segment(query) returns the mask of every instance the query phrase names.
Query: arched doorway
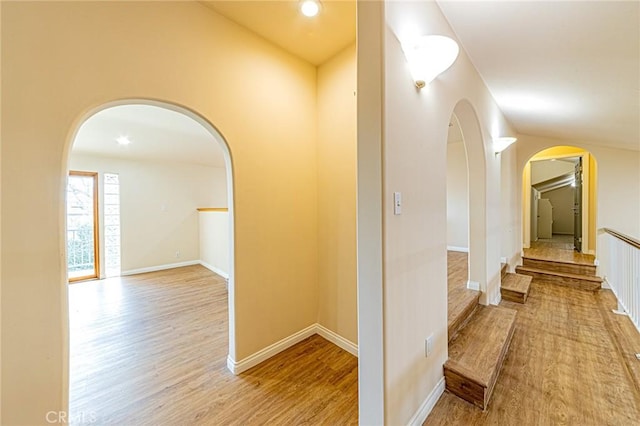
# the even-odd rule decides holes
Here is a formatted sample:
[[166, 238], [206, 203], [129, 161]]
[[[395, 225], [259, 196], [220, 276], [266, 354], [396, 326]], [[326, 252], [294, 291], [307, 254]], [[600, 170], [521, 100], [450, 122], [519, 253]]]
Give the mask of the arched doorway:
[[597, 163], [595, 158], [589, 151], [573, 146], [556, 146], [539, 151], [531, 156], [523, 166], [522, 211], [523, 223], [522, 236], [524, 250], [539, 247], [550, 247], [592, 255], [596, 254], [597, 172]]
[[466, 178], [467, 184], [465, 188], [467, 213], [462, 215], [467, 222], [467, 228], [466, 237], [464, 230], [459, 238], [468, 240], [468, 281], [467, 288], [481, 291], [480, 304], [489, 304], [493, 297], [488, 288], [487, 265], [487, 244], [486, 191], [486, 157], [484, 143], [478, 119], [473, 107], [467, 100], [460, 100], [453, 109], [451, 123], [458, 126], [462, 144], [466, 159], [467, 173]]
[[[105, 104], [86, 114], [74, 131], [65, 160], [66, 170], [93, 168], [101, 189], [114, 184], [113, 176], [120, 177], [121, 188], [100, 195], [100, 210], [97, 233], [102, 254], [95, 258], [103, 260], [101, 268], [97, 268], [98, 277], [109, 276], [107, 268], [114, 265], [106, 258], [110, 249], [105, 242], [113, 235], [107, 235], [107, 228], [121, 223], [119, 212], [123, 211], [123, 234], [130, 231], [128, 242], [122, 244], [123, 259], [121, 275], [135, 275], [142, 273], [171, 270], [175, 267], [199, 264], [226, 276], [228, 284], [223, 296], [225, 301], [224, 311], [217, 310], [217, 323], [227, 325], [224, 338], [228, 342], [219, 361], [224, 366], [228, 356], [234, 357], [234, 255], [233, 174], [231, 156], [226, 142], [218, 130], [201, 116], [185, 108], [173, 104], [155, 101], [132, 99]], [[226, 256], [221, 260], [228, 265], [217, 270], [211, 265], [217, 262], [202, 259], [203, 244], [210, 245], [210, 233], [203, 236], [203, 216], [210, 213], [227, 216], [216, 220], [226, 222], [217, 231], [226, 232]], [[126, 302], [117, 294], [119, 301], [99, 308], [113, 311], [113, 315], [129, 315], [133, 321], [123, 320], [117, 322], [117, 333], [126, 333], [139, 323], [150, 329], [155, 325], [122, 307]], [[120, 359], [119, 366], [127, 366], [127, 356], [152, 360], [155, 352], [145, 352], [147, 347], [159, 344], [157, 338], [106, 356]], [[100, 389], [100, 384], [83, 388], [70, 376], [71, 401], [75, 393], [99, 389], [99, 399], [109, 399], [110, 392], [123, 394], [125, 390], [114, 386], [110, 389]], [[129, 125], [135, 134], [125, 135], [127, 129], [111, 127], [106, 130], [113, 132], [109, 148], [100, 148], [103, 127], [109, 122]], [[213, 151], [198, 151], [198, 144], [211, 143], [221, 153], [217, 164], [208, 164], [205, 157]], [[125, 215], [125, 206], [106, 201], [114, 194], [121, 194], [122, 203], [136, 199], [139, 203]], [[206, 273], [189, 271], [185, 277], [175, 273], [174, 280], [179, 284], [202, 278]], [[177, 315], [175, 322], [162, 324], [165, 330], [190, 326], [181, 323]], [[83, 144], [83, 158], [72, 156], [72, 148]], [[108, 298], [123, 287], [108, 289], [100, 293]], [[77, 419], [84, 406], [79, 410], [71, 404], [70, 415]], [[142, 380], [153, 380], [154, 374], [144, 374], [138, 370]], [[151, 145], [141, 149], [141, 139], [152, 139]], [[71, 348], [71, 352], [90, 346], [96, 339], [82, 346]], [[207, 185], [215, 181], [224, 187], [215, 189]], [[161, 330], [150, 332], [146, 336], [162, 336]], [[129, 136], [131, 145], [119, 141], [124, 136]], [[109, 218], [107, 212], [109, 208], [119, 216]], [[71, 343], [74, 344], [74, 327], [71, 323]], [[74, 357], [71, 353], [71, 375], [74, 369]], [[153, 303], [162, 303], [162, 297], [155, 299]], [[171, 341], [171, 335], [159, 340]], [[213, 169], [221, 170], [222, 180], [216, 178], [221, 174]], [[204, 309], [202, 314], [209, 315], [211, 311]], [[189, 241], [185, 242], [185, 233], [190, 235]], [[188, 288], [181, 286], [176, 294]], [[123, 194], [124, 188], [129, 192], [126, 198]], [[141, 300], [148, 295], [138, 294]], [[69, 230], [66, 226], [64, 230], [67, 237]], [[200, 239], [194, 246], [193, 238]], [[214, 302], [204, 300], [203, 305]], [[221, 312], [226, 318], [219, 320]], [[209, 196], [213, 190], [217, 196]]]

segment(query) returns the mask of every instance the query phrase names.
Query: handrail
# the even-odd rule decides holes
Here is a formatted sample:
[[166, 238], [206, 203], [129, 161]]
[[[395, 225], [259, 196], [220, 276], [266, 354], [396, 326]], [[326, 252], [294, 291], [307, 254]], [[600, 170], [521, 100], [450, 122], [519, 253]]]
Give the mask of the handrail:
[[638, 249], [640, 249], [640, 241], [634, 238], [621, 233], [609, 228], [603, 228], [603, 231], [617, 238]]
[[208, 207], [210, 208], [197, 208], [197, 211], [202, 212], [228, 212], [228, 208], [214, 208]]

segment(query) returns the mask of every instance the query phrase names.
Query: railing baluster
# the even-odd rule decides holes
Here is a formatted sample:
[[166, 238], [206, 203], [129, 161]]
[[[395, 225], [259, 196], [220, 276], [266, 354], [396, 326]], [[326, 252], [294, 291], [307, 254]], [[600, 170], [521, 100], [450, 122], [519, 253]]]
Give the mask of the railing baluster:
[[607, 236], [607, 241], [609, 256], [608, 269], [607, 274], [610, 278], [609, 283], [618, 301], [619, 306], [622, 306], [638, 330], [640, 330], [640, 241], [615, 231], [609, 229], [605, 229]]

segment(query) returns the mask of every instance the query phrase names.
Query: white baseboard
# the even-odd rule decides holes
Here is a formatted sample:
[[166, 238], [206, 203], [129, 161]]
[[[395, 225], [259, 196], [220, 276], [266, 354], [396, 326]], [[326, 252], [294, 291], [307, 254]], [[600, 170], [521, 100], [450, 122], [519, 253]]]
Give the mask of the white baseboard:
[[462, 252], [468, 253], [469, 252], [469, 248], [467, 247], [447, 246], [447, 250], [449, 251]]
[[204, 267], [215, 273], [228, 280], [230, 275], [226, 272], [225, 272], [218, 268], [214, 267], [214, 266], [200, 260], [199, 263]]
[[154, 266], [123, 271], [119, 274], [122, 276], [133, 275], [138, 274], [158, 271], [188, 266], [200, 264], [200, 260], [191, 260], [193, 261], [188, 261], [176, 263], [160, 265]]
[[508, 261], [507, 257], [501, 257], [500, 260], [501, 264], [502, 263], [508, 264]]
[[227, 356], [227, 367], [233, 374], [237, 375], [247, 370], [272, 357], [305, 339], [315, 334], [319, 335], [339, 347], [357, 357], [358, 355], [358, 349], [357, 345], [332, 331], [319, 324], [315, 323], [259, 351], [240, 361], [235, 361]]
[[445, 379], [443, 376], [438, 382], [434, 388], [423, 402], [417, 411], [409, 421], [407, 426], [418, 426], [422, 425], [428, 416], [443, 393], [445, 389]]
[[473, 290], [480, 291], [480, 284], [481, 283], [469, 280], [467, 282], [467, 288]]
[[334, 332], [328, 329], [320, 324], [316, 324], [316, 334], [317, 334], [339, 347], [357, 357], [358, 355], [358, 346], [354, 343], [348, 340]]
[[315, 334], [317, 329], [316, 324], [313, 324], [304, 329], [297, 332], [259, 351], [240, 361], [235, 361], [228, 357], [227, 362], [227, 366], [232, 373], [237, 375], [270, 358], [299, 342]]
[[501, 293], [499, 289], [498, 290], [492, 302], [490, 303], [493, 305], [499, 305], [502, 299], [501, 297]]

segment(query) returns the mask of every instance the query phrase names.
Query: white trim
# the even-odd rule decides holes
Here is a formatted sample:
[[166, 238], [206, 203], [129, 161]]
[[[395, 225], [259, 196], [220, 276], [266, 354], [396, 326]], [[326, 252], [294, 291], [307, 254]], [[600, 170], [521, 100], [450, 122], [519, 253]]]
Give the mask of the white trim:
[[409, 421], [407, 426], [419, 426], [423, 424], [439, 399], [444, 392], [445, 388], [445, 379], [446, 378], [442, 377], [428, 396], [422, 403], [419, 408]]
[[176, 263], [160, 265], [154, 266], [123, 271], [119, 275], [124, 276], [139, 274], [158, 271], [176, 268], [195, 265], [200, 264], [200, 260], [191, 260], [193, 261], [188, 261]]
[[316, 324], [316, 333], [325, 339], [329, 341], [344, 350], [348, 352], [357, 357], [358, 357], [358, 346], [354, 343], [321, 325], [322, 324]]
[[227, 358], [227, 367], [233, 374], [237, 375], [247, 370], [272, 357], [305, 339], [313, 335], [317, 334], [335, 345], [357, 357], [358, 355], [358, 346], [354, 343], [348, 340], [334, 332], [319, 324], [315, 323], [259, 351], [240, 361], [236, 362], [229, 355]]
[[469, 248], [467, 247], [448, 246], [447, 246], [447, 250], [449, 251], [462, 252], [469, 253]]
[[227, 367], [233, 374], [237, 375], [270, 358], [301, 341], [315, 334], [316, 334], [317, 324], [313, 324], [309, 326], [271, 345], [270, 345], [240, 361], [235, 361], [229, 357], [227, 359]]
[[467, 288], [471, 290], [481, 291], [480, 290], [480, 283], [475, 281], [469, 280], [467, 282]]
[[228, 280], [229, 278], [229, 274], [225, 272], [218, 268], [214, 267], [214, 266], [200, 260], [199, 263], [204, 267], [215, 273], [220, 276]]
[[507, 257], [501, 257], [500, 259], [501, 263], [504, 263], [508, 265], [508, 261]]
[[502, 299], [501, 296], [501, 292], [502, 291], [498, 290], [494, 299], [491, 303], [493, 305], [499, 305]]

